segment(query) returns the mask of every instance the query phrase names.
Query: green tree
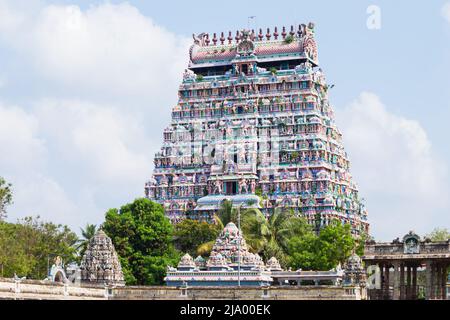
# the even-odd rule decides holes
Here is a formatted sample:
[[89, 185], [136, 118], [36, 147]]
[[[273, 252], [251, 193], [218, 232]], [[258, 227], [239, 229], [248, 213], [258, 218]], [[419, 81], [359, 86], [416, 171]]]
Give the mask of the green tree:
[[438, 241], [446, 241], [450, 239], [450, 232], [445, 228], [435, 228], [432, 232], [425, 236], [428, 238], [433, 241], [437, 242]]
[[173, 239], [174, 231], [173, 227], [168, 218], [164, 215], [164, 211], [162, 206], [147, 199], [137, 199], [133, 203], [127, 204], [118, 209], [112, 209], [108, 211], [103, 225], [103, 229], [112, 240], [118, 253], [126, 281], [128, 285], [153, 285], [162, 284], [167, 265], [176, 265], [179, 260], [180, 254], [174, 247]]
[[283, 208], [276, 208], [273, 213], [269, 218], [267, 222], [266, 244], [265, 245], [262, 254], [266, 260], [276, 256], [282, 266], [287, 266], [290, 258], [288, 254], [289, 240], [294, 237], [298, 237], [302, 238], [307, 236], [312, 233], [312, 228], [303, 217], [295, 217], [290, 210]]
[[0, 277], [12, 277], [16, 273], [20, 275], [28, 275], [31, 271], [35, 263], [35, 259], [26, 254], [24, 246], [16, 238], [16, 234], [18, 229], [17, 225], [0, 221]]
[[339, 263], [344, 264], [349, 257], [356, 248], [356, 242], [351, 232], [351, 228], [350, 224], [344, 224], [337, 220], [333, 220], [331, 223], [320, 231], [319, 238], [320, 243], [328, 258], [329, 267], [330, 269], [334, 267]]
[[339, 220], [334, 220], [327, 226], [321, 229], [319, 234], [310, 233], [303, 237], [296, 236], [289, 240], [288, 249], [290, 257], [290, 266], [297, 269], [316, 270], [329, 270], [335, 267], [340, 263], [343, 264], [349, 258], [353, 251], [357, 249], [357, 243], [351, 233], [351, 227], [347, 224], [342, 224]]
[[6, 182], [1, 176], [0, 179], [0, 220], [2, 220], [6, 218], [6, 207], [11, 204], [12, 204], [13, 199], [12, 192], [12, 186], [11, 184]]
[[12, 277], [14, 273], [33, 279], [42, 279], [47, 276], [48, 268], [56, 257], [60, 256], [66, 264], [76, 260], [76, 250], [74, 246], [77, 240], [77, 236], [66, 226], [41, 221], [39, 217], [36, 218], [28, 217], [14, 224], [3, 222], [0, 223], [0, 263], [5, 277]]
[[86, 228], [80, 228], [82, 238], [78, 239], [77, 242], [76, 248], [79, 252], [79, 256], [82, 257], [87, 249], [88, 245], [90, 241], [95, 235], [97, 231], [97, 226], [93, 224], [86, 224]]
[[201, 245], [215, 240], [219, 234], [221, 230], [218, 225], [214, 224], [210, 224], [206, 222], [200, 222], [195, 220], [187, 219], [175, 225], [174, 238], [177, 249], [184, 253], [188, 253], [192, 256], [196, 255], [198, 247]]

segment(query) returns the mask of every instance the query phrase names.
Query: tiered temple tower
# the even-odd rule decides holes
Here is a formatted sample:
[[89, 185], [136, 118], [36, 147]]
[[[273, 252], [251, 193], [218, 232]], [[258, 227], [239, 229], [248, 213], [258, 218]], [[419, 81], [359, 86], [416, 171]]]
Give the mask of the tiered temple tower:
[[125, 283], [123, 274], [120, 262], [111, 239], [106, 235], [104, 231], [100, 229], [89, 242], [87, 249], [82, 259], [80, 268], [81, 272], [81, 281], [86, 283], [97, 284], [103, 284], [119, 286], [123, 286]]
[[350, 163], [342, 144], [342, 135], [335, 123], [333, 110], [328, 99], [329, 87], [319, 66], [313, 23], [296, 27], [255, 32], [247, 30], [211, 36], [204, 33], [194, 37], [194, 43], [190, 49], [190, 61], [179, 90], [179, 101], [172, 111], [172, 122], [164, 132], [164, 143], [154, 160], [155, 167], [153, 177], [145, 186], [146, 196], [162, 204], [168, 217], [174, 222], [187, 218], [208, 220], [226, 198], [231, 200], [234, 206], [257, 207], [268, 215], [276, 208], [289, 208], [306, 217], [310, 223], [322, 226], [336, 218], [351, 225], [355, 235], [368, 231], [367, 213], [358, 196], [358, 191], [349, 170]]

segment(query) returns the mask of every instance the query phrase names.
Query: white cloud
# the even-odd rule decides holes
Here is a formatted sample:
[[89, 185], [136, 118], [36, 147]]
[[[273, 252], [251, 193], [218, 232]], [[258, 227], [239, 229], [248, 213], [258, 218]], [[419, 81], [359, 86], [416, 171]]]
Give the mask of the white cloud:
[[[22, 108], [0, 105], [0, 159], [1, 175], [5, 177], [8, 181], [13, 183], [14, 202], [12, 218], [17, 218], [29, 215], [41, 215], [53, 221], [66, 222], [72, 218], [75, 206], [70, 201], [60, 185], [49, 177], [44, 176], [47, 167], [48, 153], [46, 141], [39, 136], [40, 125], [39, 120], [34, 114], [26, 112]], [[63, 213], [67, 214], [66, 219], [62, 218]], [[16, 216], [14, 212], [22, 212]]]
[[78, 101], [43, 100], [38, 102], [30, 111], [25, 111], [21, 108], [0, 106], [0, 149], [2, 156], [0, 160], [1, 174], [14, 184], [15, 204], [11, 209], [9, 216], [13, 219], [27, 215], [39, 215], [47, 219], [76, 226], [83, 225], [86, 221], [101, 222], [105, 211], [111, 207], [116, 207], [143, 195], [143, 185], [151, 170], [153, 148], [140, 119], [118, 113], [115, 108]]
[[352, 164], [352, 172], [360, 187], [361, 194], [366, 197], [372, 229], [376, 237], [386, 240], [390, 240], [410, 230], [414, 230], [423, 234], [431, 231], [434, 227], [450, 225], [450, 220], [447, 215], [443, 215], [441, 211], [450, 209], [447, 198], [449, 190], [447, 175], [447, 167], [434, 155], [431, 144], [425, 131], [418, 121], [406, 119], [390, 113], [375, 94], [365, 92], [354, 102], [342, 112], [337, 112], [344, 136], [344, 143]]
[[[144, 16], [134, 7], [126, 3], [117, 5], [106, 3], [98, 6], [93, 6], [85, 11], [74, 5], [67, 6], [51, 5], [44, 7], [36, 13], [27, 15], [27, 19], [14, 18], [18, 14], [11, 10], [4, 13], [8, 20], [15, 21], [15, 33], [8, 32], [8, 44], [27, 57], [36, 71], [48, 80], [64, 86], [69, 86], [77, 93], [101, 94], [115, 96], [138, 96], [152, 97], [159, 101], [158, 96], [171, 93], [173, 97], [178, 83], [173, 79], [181, 79], [181, 71], [186, 65], [189, 40], [179, 37], [157, 25], [149, 18]], [[156, 110], [157, 106], [150, 105], [147, 107]]]
[[11, 6], [11, 2], [6, 1], [4, 0], [0, 0], [0, 32], [5, 33], [10, 32], [16, 30], [17, 27], [22, 24], [24, 20], [24, 16], [19, 12], [15, 11]]
[[19, 107], [0, 107], [0, 151], [9, 157], [0, 157], [0, 174], [14, 184], [15, 202], [9, 211], [10, 221], [31, 214], [78, 228], [88, 222], [101, 223], [107, 209], [121, 205], [143, 195], [145, 182], [151, 174], [154, 153], [161, 145], [163, 128], [169, 124], [171, 106], [177, 101], [177, 91], [183, 69], [187, 66], [189, 40], [179, 37], [157, 25], [149, 18], [144, 16], [134, 7], [128, 4], [115, 5], [107, 3], [82, 10], [77, 6], [35, 5], [31, 11], [25, 2], [19, 5], [15, 2], [0, 0], [0, 45], [8, 49], [10, 61], [24, 68], [25, 72], [19, 73], [8, 84], [8, 92], [21, 92]]
[[38, 121], [33, 115], [29, 114], [19, 107], [9, 107], [5, 106], [0, 103], [0, 167], [3, 171], [8, 169], [8, 172], [17, 173], [21, 171], [25, 168], [34, 168], [42, 166], [46, 156], [45, 142], [37, 136], [38, 126]]
[[447, 20], [450, 24], [450, 2], [447, 3], [443, 6], [442, 11], [443, 16], [447, 19]]

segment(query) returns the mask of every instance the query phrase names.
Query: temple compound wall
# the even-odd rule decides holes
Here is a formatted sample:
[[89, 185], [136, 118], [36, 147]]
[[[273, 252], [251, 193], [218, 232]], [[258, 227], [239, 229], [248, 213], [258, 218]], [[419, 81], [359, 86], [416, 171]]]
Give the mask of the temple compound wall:
[[360, 288], [346, 288], [335, 286], [315, 286], [289, 287], [198, 287], [186, 288], [164, 287], [127, 287], [114, 289], [112, 300], [361, 300], [361, 295]]
[[313, 286], [291, 287], [196, 287], [189, 288], [165, 287], [119, 287], [113, 288], [105, 286], [78, 286], [44, 281], [4, 279], [0, 278], [0, 300], [6, 299], [21, 300], [238, 300], [356, 300], [362, 299], [360, 288], [345, 288], [337, 286]]
[[78, 286], [48, 281], [28, 280], [20, 280], [0, 278], [0, 300], [4, 299], [23, 300], [104, 300], [108, 298], [108, 288], [97, 286]]

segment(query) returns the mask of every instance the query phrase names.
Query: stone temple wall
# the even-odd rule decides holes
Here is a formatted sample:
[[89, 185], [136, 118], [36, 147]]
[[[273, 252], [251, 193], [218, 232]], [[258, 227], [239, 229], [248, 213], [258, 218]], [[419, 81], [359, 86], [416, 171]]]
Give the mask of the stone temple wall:
[[54, 283], [47, 281], [25, 280], [21, 281], [17, 281], [13, 279], [6, 279], [0, 278], [0, 300], [4, 299], [27, 300], [106, 300], [108, 297], [108, 292], [105, 287], [95, 286], [82, 286], [66, 285], [58, 283]]
[[111, 289], [101, 286], [81, 286], [67, 285], [42, 281], [26, 280], [18, 282], [13, 279], [0, 279], [0, 300], [8, 299], [25, 300], [136, 300], [249, 300], [360, 300], [359, 288], [348, 288], [329, 286], [304, 286], [300, 288], [294, 287], [272, 287], [268, 288], [254, 287], [199, 287], [184, 289], [172, 287], [119, 287]]
[[234, 287], [195, 287], [184, 289], [169, 287], [127, 287], [114, 289], [111, 299], [116, 300], [360, 300], [359, 289], [327, 286], [316, 287], [314, 286], [304, 286], [300, 288], [292, 287], [272, 287], [268, 288], [254, 287], [244, 287], [240, 288]]

